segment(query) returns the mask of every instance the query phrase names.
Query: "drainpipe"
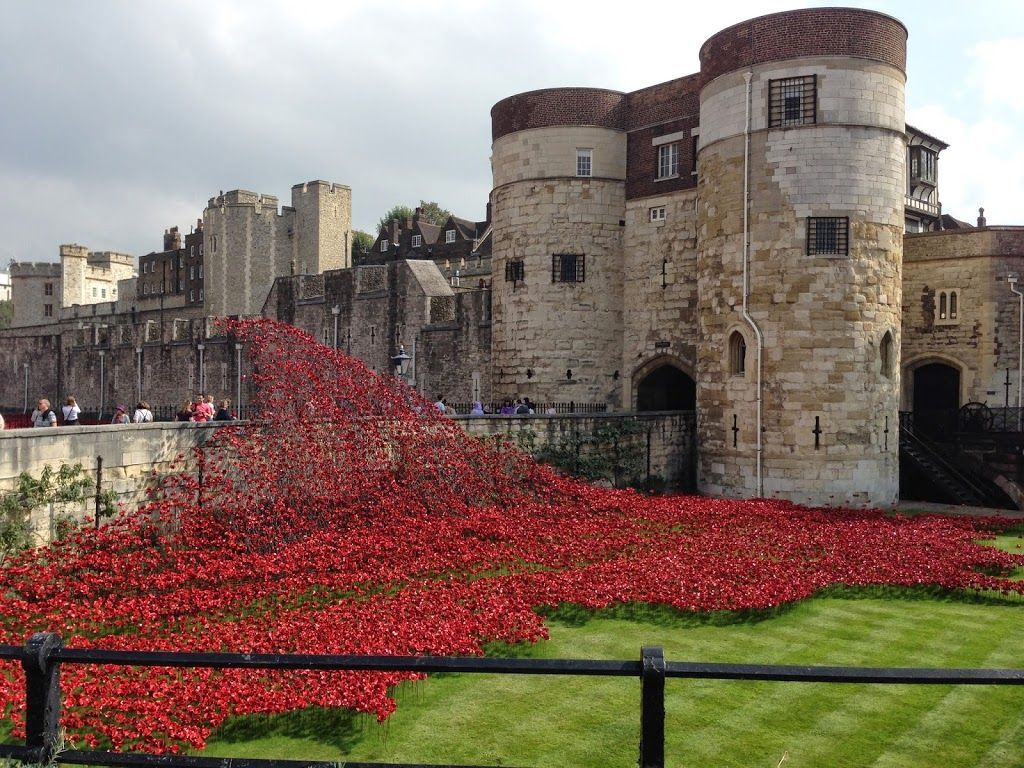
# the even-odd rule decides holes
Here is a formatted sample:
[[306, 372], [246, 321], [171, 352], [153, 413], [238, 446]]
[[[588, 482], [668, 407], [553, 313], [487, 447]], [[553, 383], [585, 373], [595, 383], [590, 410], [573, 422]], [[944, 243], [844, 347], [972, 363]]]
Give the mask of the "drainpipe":
[[754, 333], [756, 349], [756, 497], [763, 497], [762, 396], [762, 355], [763, 341], [760, 329], [748, 311], [749, 281], [749, 222], [750, 200], [749, 183], [752, 82], [753, 73], [749, 71], [743, 74], [746, 85], [746, 110], [744, 134], [744, 176], [743, 199], [743, 266], [742, 315]]

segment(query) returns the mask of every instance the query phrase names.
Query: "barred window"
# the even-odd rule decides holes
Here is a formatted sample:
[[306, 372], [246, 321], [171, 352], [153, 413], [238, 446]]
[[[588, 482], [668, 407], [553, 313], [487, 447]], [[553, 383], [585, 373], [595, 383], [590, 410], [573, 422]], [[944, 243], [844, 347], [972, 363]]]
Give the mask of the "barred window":
[[577, 170], [576, 175], [580, 177], [592, 177], [592, 149], [585, 149], [579, 148], [576, 150]]
[[769, 81], [769, 128], [816, 123], [816, 74], [800, 77], [788, 78]]
[[513, 259], [506, 262], [505, 267], [505, 281], [518, 282], [523, 281], [525, 272], [523, 259]]
[[658, 149], [658, 168], [657, 179], [663, 179], [678, 176], [679, 155], [678, 144], [676, 143], [661, 145]]
[[552, 282], [585, 282], [585, 254], [552, 254]]
[[807, 255], [848, 255], [848, 231], [849, 219], [845, 217], [807, 217]]

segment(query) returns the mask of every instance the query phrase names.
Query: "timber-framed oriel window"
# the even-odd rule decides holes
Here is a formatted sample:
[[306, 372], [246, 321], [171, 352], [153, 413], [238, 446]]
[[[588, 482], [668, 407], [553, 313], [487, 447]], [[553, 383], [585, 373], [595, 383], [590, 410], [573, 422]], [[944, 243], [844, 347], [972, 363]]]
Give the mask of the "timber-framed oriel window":
[[585, 254], [552, 254], [552, 283], [567, 282], [585, 282]]
[[849, 233], [849, 217], [807, 217], [807, 232], [806, 255], [848, 256]]
[[817, 123], [816, 103], [817, 75], [806, 76], [769, 80], [768, 121], [768, 128], [786, 127]]

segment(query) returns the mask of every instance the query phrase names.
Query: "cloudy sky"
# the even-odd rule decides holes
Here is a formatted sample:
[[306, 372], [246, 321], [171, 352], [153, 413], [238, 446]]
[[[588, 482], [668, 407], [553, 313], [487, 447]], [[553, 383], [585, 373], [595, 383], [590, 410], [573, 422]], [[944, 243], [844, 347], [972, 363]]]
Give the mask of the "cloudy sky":
[[[490, 106], [510, 94], [550, 86], [595, 86], [628, 91], [698, 71], [698, 46], [718, 30], [752, 16], [819, 3], [767, 0], [693, 4], [647, 0], [620, 2], [533, 0], [358, 1], [110, 0], [27, 2], [0, 0], [0, 229], [0, 269], [12, 258], [25, 261], [56, 260], [60, 242], [140, 254], [160, 248], [163, 229], [176, 224], [188, 232], [211, 195], [242, 187], [288, 200], [292, 184], [319, 177], [352, 186], [354, 227], [369, 230], [392, 204], [434, 200], [465, 218], [482, 218], [490, 184]], [[1024, 224], [1024, 105], [1017, 59], [1024, 46], [1024, 4], [1017, 0], [935, 1], [867, 0], [857, 4], [894, 15], [909, 27], [908, 122], [951, 143], [940, 159], [943, 210], [971, 222], [983, 204], [990, 224]]]

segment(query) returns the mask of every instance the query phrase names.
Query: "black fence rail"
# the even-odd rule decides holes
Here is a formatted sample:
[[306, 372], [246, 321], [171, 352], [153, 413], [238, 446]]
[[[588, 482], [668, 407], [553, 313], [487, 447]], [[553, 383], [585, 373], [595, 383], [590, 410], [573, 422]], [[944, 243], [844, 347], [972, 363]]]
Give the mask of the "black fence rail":
[[[666, 661], [661, 647], [642, 647], [640, 660], [547, 660], [479, 657], [308, 655], [112, 651], [64, 648], [61, 637], [54, 633], [35, 633], [23, 647], [0, 645], [0, 658], [20, 661], [26, 676], [25, 745], [0, 744], [0, 757], [46, 766], [56, 758], [60, 763], [105, 766], [140, 766], [151, 768], [260, 768], [283, 767], [339, 768], [337, 762], [222, 758], [76, 750], [57, 750], [61, 738], [60, 719], [61, 702], [60, 671], [61, 664], [90, 664], [227, 669], [336, 670], [389, 671], [632, 677], [640, 679], [640, 729], [639, 768], [664, 768], [665, 679], [669, 678], [825, 683], [893, 684], [1024, 685], [1024, 669], [951, 669], [757, 665]], [[420, 764], [362, 763], [345, 762], [347, 768], [480, 768], [475, 766], [427, 766]]]
[[900, 412], [900, 426], [909, 431], [929, 439], [941, 439], [952, 440], [959, 436], [1007, 434], [1024, 433], [1024, 408], [1006, 407], [991, 407], [983, 403], [972, 402], [955, 409], [925, 410]]
[[[533, 413], [537, 415], [569, 415], [574, 414], [581, 415], [609, 413], [610, 409], [608, 403], [590, 403], [569, 401], [571, 402], [548, 402], [532, 403]], [[469, 415], [475, 404], [466, 402], [456, 402], [447, 404], [448, 408], [454, 410], [456, 415]], [[481, 403], [486, 415], [501, 415], [501, 408], [510, 404], [503, 402]]]

